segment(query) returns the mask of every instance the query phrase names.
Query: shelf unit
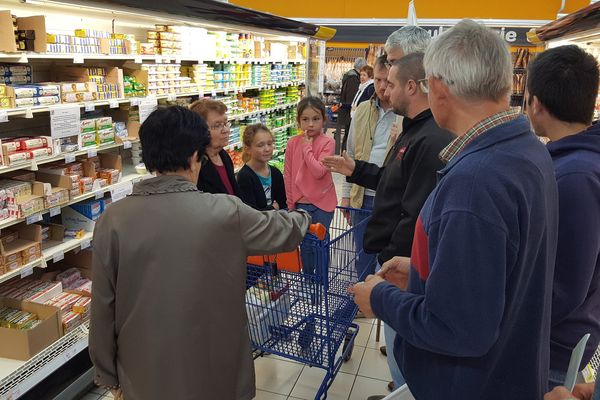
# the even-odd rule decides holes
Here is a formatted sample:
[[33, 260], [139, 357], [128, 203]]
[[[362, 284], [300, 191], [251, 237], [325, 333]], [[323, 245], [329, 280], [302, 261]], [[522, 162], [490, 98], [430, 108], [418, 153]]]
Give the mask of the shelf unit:
[[[199, 90], [203, 87], [193, 87], [194, 91], [142, 97], [92, 101], [69, 104], [89, 112], [101, 108], [114, 109], [123, 104], [138, 105], [146, 99], [173, 101], [192, 96], [220, 97], [254, 90], [283, 88], [291, 86], [314, 85], [319, 62], [313, 53], [320, 41], [310, 37], [318, 32], [320, 27], [239, 8], [229, 16], [226, 12], [196, 12], [200, 8], [211, 7], [210, 3], [227, 8], [237, 8], [232, 5], [213, 2], [199, 2], [188, 15], [176, 15], [167, 7], [164, 13], [133, 8], [125, 0], [108, 3], [104, 2], [76, 0], [54, 0], [20, 3], [10, 0], [0, 0], [0, 4], [18, 16], [45, 15], [48, 33], [72, 34], [72, 30], [83, 27], [94, 30], [133, 34], [139, 39], [157, 24], [183, 25], [237, 33], [250, 31], [271, 41], [301, 42], [308, 53], [288, 53], [291, 57], [243, 58], [231, 58], [149, 55], [64, 54], [23, 52], [11, 53], [0, 52], [0, 63], [30, 64], [41, 69], [57, 66], [107, 66], [136, 69], [147, 63], [182, 63], [185, 67], [196, 63], [235, 64], [291, 64], [304, 66], [306, 80], [298, 81], [272, 82], [260, 85], [209, 90]], [[19, 398], [86, 348], [88, 343], [88, 325], [85, 324], [66, 335], [29, 360], [19, 361], [0, 358], [0, 400]], [[16, 270], [0, 276], [0, 283], [34, 273], [63, 258], [65, 253], [90, 247], [94, 234], [89, 232], [79, 239], [74, 239], [43, 249], [42, 257]], [[44, 113], [49, 113], [55, 105], [0, 109], [0, 121], [4, 121], [2, 127], [13, 123], [18, 126], [45, 120]], [[123, 169], [119, 183], [74, 198], [67, 203], [49, 210], [44, 210], [41, 214], [62, 212], [63, 208], [87, 199], [103, 196], [121, 185], [135, 183], [152, 175], [138, 175], [133, 167]], [[0, 167], [0, 174], [21, 169], [37, 170], [40, 165], [63, 160], [69, 163], [75, 156], [89, 154], [87, 148], [74, 153], [57, 155], [41, 159]], [[296, 107], [296, 102], [271, 108], [227, 116], [230, 122]], [[89, 150], [93, 153], [131, 147], [129, 141], [96, 147]], [[29, 220], [25, 218], [0, 221], [0, 229], [39, 218], [37, 214]], [[294, 125], [290, 124], [272, 130], [280, 132]], [[241, 147], [240, 142], [231, 144], [228, 148]], [[293, 54], [307, 59], [294, 59]], [[32, 117], [35, 121], [23, 121]], [[245, 26], [238, 29], [237, 23]]]

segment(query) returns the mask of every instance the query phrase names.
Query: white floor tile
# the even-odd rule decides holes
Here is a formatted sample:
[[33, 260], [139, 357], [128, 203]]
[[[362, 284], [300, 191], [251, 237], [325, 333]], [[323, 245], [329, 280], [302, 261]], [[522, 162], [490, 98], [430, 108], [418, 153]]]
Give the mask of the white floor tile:
[[[350, 359], [342, 364], [340, 371], [346, 373], [357, 375], [365, 350], [365, 348], [361, 346], [355, 345], [352, 353]], [[342, 346], [337, 354], [336, 358], [341, 356]]]
[[[291, 394], [291, 396], [303, 399], [310, 400], [314, 399], [321, 385], [327, 371], [316, 367], [311, 368], [305, 367]], [[355, 377], [354, 375], [347, 374], [339, 372], [336, 376], [332, 385], [327, 392], [327, 399], [332, 400], [347, 400], [350, 394]]]
[[271, 358], [264, 357], [255, 360], [256, 382], [257, 389], [288, 396], [293, 388], [304, 367], [300, 364], [280, 360]]
[[255, 399], [253, 400], [287, 400], [287, 396], [273, 393], [259, 390], [257, 390]]
[[375, 379], [365, 377], [357, 376], [355, 381], [353, 387], [349, 400], [366, 400], [369, 396], [376, 395], [386, 395], [390, 393], [387, 389], [387, 382]]
[[376, 341], [377, 324], [374, 324], [371, 329], [371, 333], [369, 338], [366, 344], [366, 347], [375, 349], [379, 349], [380, 347], [385, 345], [384, 329], [384, 325], [382, 322], [380, 331], [379, 342]]
[[374, 349], [366, 348], [359, 370], [358, 375], [362, 376], [386, 381], [390, 381], [391, 377], [386, 359], [386, 357], [382, 355], [378, 349]]
[[269, 358], [278, 360], [283, 361], [304, 365], [304, 364], [298, 362], [291, 359], [280, 356], [274, 354], [264, 355], [265, 358]]
[[358, 323], [359, 329], [358, 335], [355, 339], [355, 345], [366, 347], [370, 334], [372, 326], [368, 324]]

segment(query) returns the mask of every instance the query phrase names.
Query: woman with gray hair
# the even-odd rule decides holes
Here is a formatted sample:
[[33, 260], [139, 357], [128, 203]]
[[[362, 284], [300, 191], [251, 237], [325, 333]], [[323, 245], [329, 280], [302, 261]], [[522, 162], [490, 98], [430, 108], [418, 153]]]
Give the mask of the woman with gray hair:
[[547, 390], [549, 363], [550, 316], [558, 221], [558, 197], [553, 165], [547, 150], [533, 134], [528, 119], [509, 107], [512, 76], [511, 57], [503, 40], [497, 33], [472, 21], [464, 20], [437, 38], [427, 49], [424, 60], [426, 78], [417, 81], [428, 94], [430, 106], [437, 123], [457, 136], [439, 155], [446, 165], [439, 173], [439, 181], [422, 208], [416, 225], [411, 258], [395, 257], [384, 264], [380, 273], [354, 286], [355, 301], [366, 315], [374, 314], [396, 331], [395, 354], [411, 392], [418, 400], [507, 399], [541, 399]]

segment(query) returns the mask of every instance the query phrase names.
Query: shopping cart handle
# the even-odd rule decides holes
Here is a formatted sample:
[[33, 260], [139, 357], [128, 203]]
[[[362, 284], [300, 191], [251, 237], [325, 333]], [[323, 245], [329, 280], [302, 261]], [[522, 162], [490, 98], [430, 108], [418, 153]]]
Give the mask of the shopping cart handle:
[[318, 223], [316, 224], [311, 224], [309, 228], [309, 233], [313, 234], [314, 235], [320, 240], [324, 240], [326, 236], [327, 232], [326, 228], [322, 224]]

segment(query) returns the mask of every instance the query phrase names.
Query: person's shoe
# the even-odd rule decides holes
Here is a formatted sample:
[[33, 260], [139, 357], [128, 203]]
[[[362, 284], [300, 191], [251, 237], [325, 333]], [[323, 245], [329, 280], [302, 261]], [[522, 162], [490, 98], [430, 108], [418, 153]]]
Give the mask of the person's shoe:
[[375, 396], [370, 396], [366, 399], [369, 400], [380, 400], [385, 398], [387, 396], [381, 395], [373, 395]]
[[381, 346], [380, 349], [381, 354], [382, 354], [387, 357], [387, 347], [385, 346]]
[[389, 391], [392, 392], [396, 389], [395, 386], [394, 382], [392, 381], [390, 381], [387, 386]]

